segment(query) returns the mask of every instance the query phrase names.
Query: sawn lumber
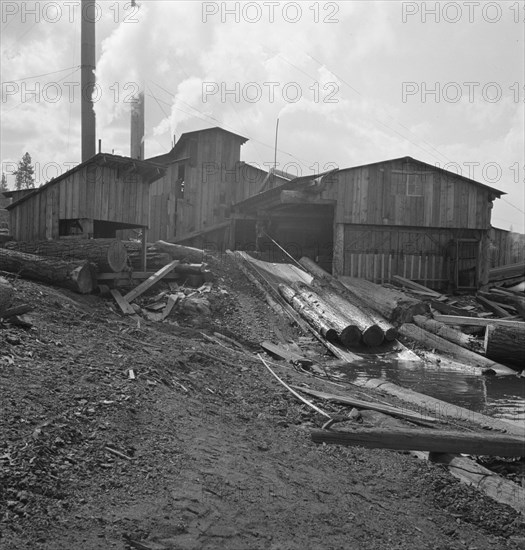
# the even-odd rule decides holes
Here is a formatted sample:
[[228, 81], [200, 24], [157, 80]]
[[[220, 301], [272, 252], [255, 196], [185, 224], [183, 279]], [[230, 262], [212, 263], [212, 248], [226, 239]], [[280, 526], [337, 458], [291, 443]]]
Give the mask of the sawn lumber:
[[444, 453], [516, 457], [525, 456], [525, 438], [519, 438], [505, 435], [493, 434], [481, 434], [468, 432], [418, 429], [414, 428], [407, 429], [391, 428], [386, 429], [376, 428], [369, 429], [357, 429], [353, 431], [328, 431], [317, 430], [312, 432], [311, 437], [314, 442], [350, 446], [359, 446], [369, 448], [379, 448], [397, 450], [415, 450]]

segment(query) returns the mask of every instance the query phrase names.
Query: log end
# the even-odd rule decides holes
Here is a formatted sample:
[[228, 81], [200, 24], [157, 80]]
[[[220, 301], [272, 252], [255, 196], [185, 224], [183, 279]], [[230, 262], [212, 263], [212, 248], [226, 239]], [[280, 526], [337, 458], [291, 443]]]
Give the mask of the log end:
[[96, 273], [93, 265], [86, 261], [84, 264], [74, 269], [71, 273], [71, 280], [73, 284], [73, 290], [81, 294], [89, 294], [97, 287]]
[[396, 328], [392, 327], [387, 329], [384, 333], [384, 337], [386, 341], [390, 342], [396, 340], [398, 336], [398, 332]]
[[362, 336], [364, 344], [370, 347], [376, 347], [380, 346], [383, 342], [385, 337], [383, 330], [377, 325], [372, 325], [364, 331]]
[[344, 346], [348, 348], [358, 346], [360, 342], [361, 338], [361, 332], [356, 325], [349, 325], [340, 333], [340, 339]]
[[124, 271], [127, 265], [128, 257], [127, 249], [121, 241], [116, 240], [109, 245], [107, 252], [107, 261], [108, 265], [114, 273], [119, 273]]

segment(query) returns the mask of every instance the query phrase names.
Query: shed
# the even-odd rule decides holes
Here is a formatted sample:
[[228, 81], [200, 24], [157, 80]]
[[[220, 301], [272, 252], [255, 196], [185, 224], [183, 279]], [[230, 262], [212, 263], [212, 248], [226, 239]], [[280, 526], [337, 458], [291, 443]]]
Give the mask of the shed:
[[105, 153], [100, 153], [22, 197], [8, 206], [11, 234], [15, 240], [26, 241], [56, 239], [71, 236], [86, 238], [114, 238], [118, 230], [134, 228], [146, 229], [150, 226], [149, 197], [150, 185], [164, 174], [164, 168], [153, 163]]
[[486, 281], [488, 268], [488, 242], [492, 202], [505, 193], [473, 180], [409, 157], [404, 157], [296, 179], [237, 203], [233, 208], [236, 248], [254, 248], [271, 260], [278, 261], [286, 257], [282, 249], [296, 259], [303, 255], [310, 256], [334, 274], [362, 277], [380, 283], [390, 281], [393, 275], [401, 275], [433, 288], [442, 288], [450, 284], [457, 288], [475, 288]]

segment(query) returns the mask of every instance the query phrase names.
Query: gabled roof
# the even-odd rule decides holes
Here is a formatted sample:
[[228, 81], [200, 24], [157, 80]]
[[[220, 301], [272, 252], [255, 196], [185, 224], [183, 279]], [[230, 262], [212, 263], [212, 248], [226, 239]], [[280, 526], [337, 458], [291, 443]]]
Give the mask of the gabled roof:
[[192, 137], [205, 132], [215, 132], [219, 131], [238, 138], [243, 145], [249, 139], [240, 135], [217, 126], [189, 132], [183, 133], [171, 151], [167, 153], [153, 157], [147, 160], [157, 163], [168, 164], [181, 160], [186, 160], [180, 157], [180, 152], [186, 142]]
[[262, 192], [233, 205], [234, 209], [245, 211], [260, 207], [262, 205], [269, 205], [279, 198], [282, 190], [295, 190], [299, 189], [309, 182], [319, 178], [323, 178], [329, 174], [334, 174], [365, 167], [404, 161], [420, 165], [429, 171], [437, 171], [468, 182], [482, 188], [488, 189], [498, 198], [505, 194], [504, 192], [453, 172], [443, 169], [413, 158], [408, 156], [380, 161], [341, 169], [337, 169], [318, 174], [298, 177], [281, 185]]
[[448, 170], [419, 160], [409, 156], [407, 156], [391, 159], [345, 168], [339, 169], [339, 172], [342, 172], [368, 166], [373, 166], [381, 164], [403, 161], [420, 164], [431, 171], [435, 171], [452, 176], [476, 185], [483, 188], [488, 189], [494, 193], [498, 198], [508, 193], [504, 192], [492, 187]]
[[94, 164], [103, 165], [108, 165], [114, 167], [130, 167], [138, 172], [145, 180], [149, 185], [164, 175], [166, 169], [162, 166], [151, 162], [105, 153], [99, 153], [85, 161], [79, 164], [71, 169], [30, 192], [6, 207], [8, 211], [51, 186], [54, 185], [67, 178], [72, 174], [80, 170], [86, 166]]

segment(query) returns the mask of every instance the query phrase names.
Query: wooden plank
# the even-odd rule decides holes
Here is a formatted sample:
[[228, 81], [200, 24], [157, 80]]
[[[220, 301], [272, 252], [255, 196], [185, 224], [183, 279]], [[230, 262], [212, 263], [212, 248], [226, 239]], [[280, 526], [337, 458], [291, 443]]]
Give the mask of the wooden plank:
[[[394, 275], [392, 278], [393, 280], [402, 286], [421, 292], [427, 295], [432, 296], [437, 298], [443, 296], [443, 295], [413, 281], [409, 279], [402, 277], [398, 275]], [[414, 258], [412, 255], [412, 262]]]
[[169, 273], [179, 264], [179, 260], [175, 260], [162, 268], [149, 278], [127, 294], [124, 298], [129, 302], [133, 301], [135, 299], [146, 291], [159, 281]]
[[124, 315], [131, 315], [135, 314], [135, 311], [129, 302], [121, 294], [117, 289], [111, 289], [110, 291], [117, 304], [121, 310]]
[[341, 431], [319, 430], [313, 431], [311, 435], [313, 441], [317, 443], [337, 444], [348, 446], [359, 446], [367, 448], [377, 448], [399, 450], [417, 450], [444, 453], [515, 457], [525, 456], [525, 439], [506, 435], [482, 434], [468, 432], [435, 430], [388, 428], [372, 428], [370, 429], [358, 429], [354, 431]]
[[471, 312], [461, 308], [456, 307], [450, 304], [441, 302], [436, 300], [431, 300], [430, 303], [431, 307], [436, 310], [443, 314], [449, 315], [466, 316], [476, 318], [477, 316], [476, 312]]
[[478, 295], [476, 297], [476, 301], [481, 304], [487, 309], [497, 315], [501, 317], [506, 317], [510, 314], [507, 311], [494, 302], [487, 299], [482, 296]]
[[312, 365], [314, 362], [290, 350], [285, 349], [282, 346], [276, 345], [268, 341], [265, 341], [260, 344], [263, 349], [271, 354], [279, 357], [289, 362], [294, 364], [298, 364], [306, 366]]
[[439, 422], [434, 417], [428, 416], [405, 409], [400, 409], [396, 407], [361, 400], [348, 396], [343, 396], [322, 392], [299, 386], [290, 386], [293, 388], [313, 396], [332, 402], [346, 405], [358, 408], [364, 410], [372, 410], [384, 413], [396, 417], [415, 421], [434, 422]]
[[469, 326], [475, 326], [486, 327], [491, 325], [500, 326], [509, 326], [519, 328], [525, 330], [525, 322], [513, 320], [501, 319], [492, 319], [450, 315], [444, 315], [434, 314], [434, 319], [440, 322], [448, 325]]

